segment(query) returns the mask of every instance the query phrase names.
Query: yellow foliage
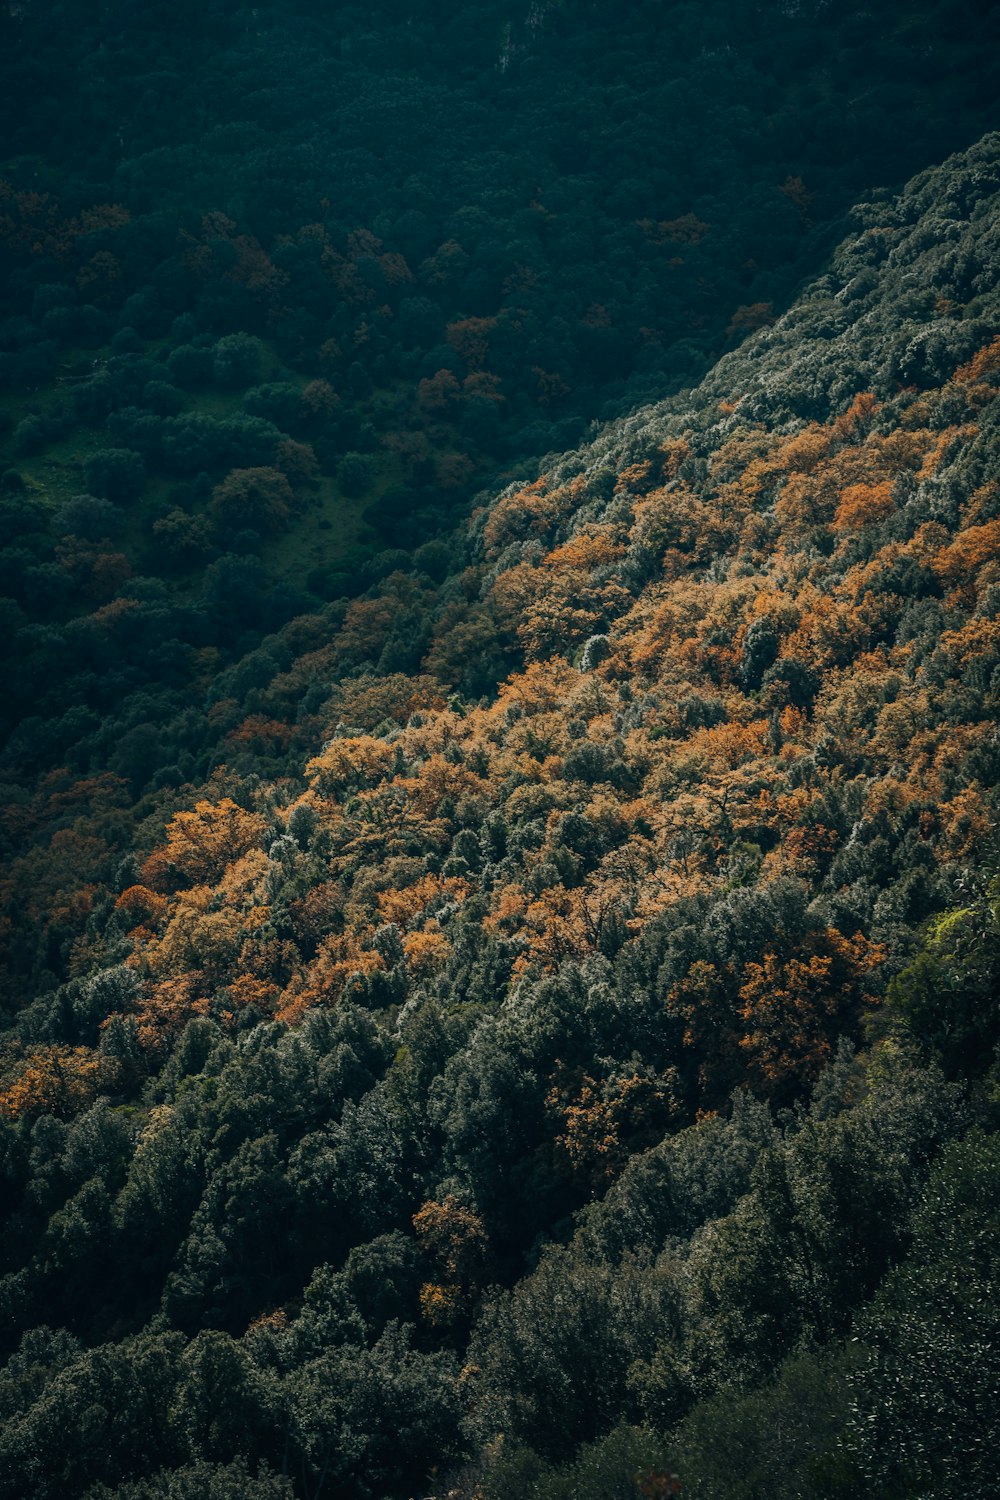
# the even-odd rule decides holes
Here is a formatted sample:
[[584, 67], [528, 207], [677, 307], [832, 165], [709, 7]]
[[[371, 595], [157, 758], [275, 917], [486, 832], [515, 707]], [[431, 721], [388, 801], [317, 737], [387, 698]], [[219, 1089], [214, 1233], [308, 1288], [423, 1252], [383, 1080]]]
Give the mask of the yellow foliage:
[[993, 378], [1000, 372], [1000, 335], [978, 351], [971, 360], [955, 371], [954, 380], [959, 383], [972, 384], [983, 381], [996, 382]]
[[894, 504], [889, 480], [875, 485], [857, 484], [848, 486], [841, 494], [834, 518], [834, 526], [839, 530], [852, 530], [881, 521], [891, 513]]
[[980, 785], [972, 783], [943, 805], [940, 811], [943, 829], [940, 853], [942, 860], [967, 861], [976, 856], [976, 851], [986, 845], [994, 826], [993, 814], [986, 794]]
[[102, 1089], [111, 1083], [113, 1070], [99, 1054], [85, 1047], [50, 1046], [30, 1052], [13, 1081], [0, 1091], [0, 1112], [12, 1118], [45, 1113], [67, 1116], [87, 1107]]
[[415, 973], [427, 973], [443, 965], [451, 951], [451, 946], [442, 930], [434, 923], [420, 931], [407, 934], [403, 941], [403, 945], [407, 963]]
[[[938, 481], [974, 429], [944, 425], [942, 397], [928, 391], [908, 405], [904, 421], [863, 392], [838, 419], [787, 434], [740, 427], [703, 461], [682, 438], [618, 473], [614, 524], [576, 519], [593, 498], [582, 475], [561, 486], [544, 477], [498, 500], [481, 526], [487, 560], [454, 580], [419, 675], [349, 675], [377, 657], [403, 607], [427, 608], [424, 586], [398, 576], [380, 597], [351, 604], [335, 645], [307, 653], [277, 683], [285, 722], [309, 680], [336, 678], [328, 723], [346, 725], [307, 766], [326, 859], [322, 877], [288, 907], [293, 941], [273, 935], [264, 818], [217, 797], [171, 819], [164, 844], [116, 904], [147, 989], [136, 1007], [145, 1044], [158, 1045], [219, 994], [234, 1014], [247, 1005], [294, 1023], [312, 1004], [334, 1004], [351, 977], [385, 967], [373, 933], [382, 922], [398, 926], [410, 970], [431, 975], [451, 954], [442, 908], [479, 893], [484, 937], [504, 938], [514, 977], [549, 971], [633, 935], [679, 901], [738, 881], [789, 876], [812, 884], [831, 867], [845, 823], [858, 816], [914, 825], [939, 861], [973, 861], [993, 834], [986, 792], [966, 776], [989, 755], [992, 719], [970, 721], [969, 704], [1000, 658], [1000, 625], [981, 604], [1000, 576], [1000, 529], [992, 480], [967, 498], [959, 525], [909, 520], [929, 509], [895, 502]], [[719, 1103], [747, 1073], [763, 1091], [787, 1094], [816, 1075], [834, 1036], [862, 1007], [875, 948], [831, 930], [788, 952], [778, 942], [743, 968], [697, 963], [667, 999], [679, 1046], [696, 1052], [701, 1103]], [[579, 1079], [556, 1099], [558, 1155], [597, 1182], [628, 1132], [640, 1084]], [[526, 659], [488, 702], [462, 703], [421, 670], [453, 682], [497, 642]], [[948, 627], [936, 641], [898, 630], [914, 571], [940, 582]], [[511, 876], [480, 885], [475, 854], [461, 877], [438, 874], [460, 829], [504, 859], [504, 824]], [[743, 642], [753, 623], [767, 620], [778, 639], [778, 668], [766, 687], [748, 687]], [[425, 1286], [425, 1316], [446, 1326], [465, 1294], [462, 1277], [438, 1263]], [[565, 658], [598, 630], [609, 635], [609, 652], [596, 672], [580, 673]], [[572, 762], [573, 747], [605, 747], [617, 766], [610, 782]], [[955, 378], [978, 384], [1000, 370], [999, 339]], [[54, 900], [82, 926], [90, 894], [75, 886]], [[81, 863], [76, 836], [61, 828], [51, 843], [70, 869]], [[473, 353], [490, 330], [475, 319], [452, 332]], [[242, 709], [218, 706], [219, 729], [242, 721]], [[586, 819], [578, 852], [562, 819]], [[878, 547], [876, 525], [891, 520], [892, 541]], [[539, 823], [521, 847], [509, 832]], [[636, 591], [637, 564], [653, 581]]]
[[306, 772], [316, 790], [325, 797], [337, 797], [349, 788], [367, 788], [375, 785], [394, 772], [398, 757], [396, 746], [370, 734], [336, 739], [330, 742], [319, 755], [307, 763]]
[[963, 581], [972, 584], [978, 571], [986, 565], [1000, 561], [1000, 518], [994, 518], [980, 525], [968, 526], [931, 558], [931, 565], [937, 575], [946, 582]]
[[294, 992], [285, 998], [283, 1009], [278, 1014], [279, 1019], [298, 1019], [305, 1009], [314, 1004], [333, 1004], [352, 975], [364, 975], [385, 968], [384, 959], [378, 951], [362, 946], [363, 939], [353, 934], [332, 934], [324, 940], [315, 958], [304, 970]]
[[419, 1290], [419, 1302], [422, 1319], [430, 1326], [436, 1328], [445, 1328], [454, 1323], [463, 1310], [464, 1300], [462, 1290], [459, 1286], [433, 1283], [424, 1283]]
[[603, 526], [583, 530], [575, 534], [573, 538], [548, 553], [543, 560], [545, 568], [566, 569], [588, 570], [607, 565], [621, 555], [622, 547], [611, 527]]
[[495, 502], [483, 529], [483, 540], [487, 558], [492, 561], [510, 543], [535, 538], [549, 538], [558, 523], [578, 504], [583, 491], [583, 479], [576, 479], [565, 486], [549, 489], [546, 479], [542, 478]]
[[193, 811], [176, 813], [167, 826], [167, 844], [147, 860], [143, 870], [143, 880], [148, 885], [204, 882], [218, 879], [225, 867], [260, 842], [266, 827], [266, 820], [259, 814], [245, 810], [228, 797], [224, 797], [217, 803], [198, 801]]
[[148, 927], [162, 919], [168, 908], [168, 903], [165, 897], [141, 885], [134, 885], [124, 890], [115, 903], [115, 909], [121, 913], [136, 926]]
[[431, 904], [447, 901], [462, 902], [470, 891], [469, 883], [461, 877], [444, 877], [428, 873], [410, 885], [402, 889], [391, 888], [378, 894], [377, 903], [382, 920], [406, 928], [421, 920]]
[[201, 973], [190, 971], [150, 984], [135, 1008], [139, 1041], [146, 1050], [159, 1051], [176, 1038], [194, 1016], [207, 1014], [210, 999], [201, 991]]
[[768, 951], [762, 961], [745, 964], [739, 994], [739, 1013], [746, 1029], [740, 1041], [751, 1075], [769, 1089], [780, 1089], [812, 1081], [831, 1057], [833, 1039], [848, 1019], [848, 1010], [868, 998], [861, 987], [865, 975], [885, 959], [885, 951], [857, 932], [850, 940], [831, 927], [810, 941], [801, 953], [785, 957]]

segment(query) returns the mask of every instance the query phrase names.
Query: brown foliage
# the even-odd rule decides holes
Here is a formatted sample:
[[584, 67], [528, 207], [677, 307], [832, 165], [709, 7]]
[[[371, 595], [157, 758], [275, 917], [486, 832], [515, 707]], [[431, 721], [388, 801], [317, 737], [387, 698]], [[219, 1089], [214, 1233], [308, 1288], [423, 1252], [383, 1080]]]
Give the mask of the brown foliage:
[[289, 480], [279, 469], [270, 466], [245, 469], [234, 469], [213, 491], [209, 507], [212, 516], [223, 526], [236, 529], [249, 528], [265, 533], [278, 530], [288, 522], [294, 506], [294, 497]]
[[798, 954], [784, 957], [773, 951], [765, 953], [761, 962], [746, 964], [739, 991], [740, 1015], [746, 1029], [740, 1041], [752, 1079], [769, 1092], [785, 1092], [813, 1081], [831, 1057], [834, 1038], [847, 1027], [852, 1012], [868, 998], [862, 988], [864, 977], [886, 957], [884, 951], [857, 933], [850, 939], [830, 928], [809, 941]]
[[263, 816], [240, 808], [231, 798], [223, 797], [217, 804], [200, 800], [192, 811], [176, 813], [167, 826], [167, 844], [150, 856], [143, 868], [143, 882], [153, 888], [217, 880], [227, 867], [249, 849], [258, 845], [266, 826]]
[[105, 1058], [85, 1047], [49, 1046], [30, 1053], [12, 1081], [0, 1091], [0, 1112], [12, 1118], [48, 1113], [64, 1117], [75, 1113], [89, 1105], [101, 1090], [110, 1086], [114, 1070]]

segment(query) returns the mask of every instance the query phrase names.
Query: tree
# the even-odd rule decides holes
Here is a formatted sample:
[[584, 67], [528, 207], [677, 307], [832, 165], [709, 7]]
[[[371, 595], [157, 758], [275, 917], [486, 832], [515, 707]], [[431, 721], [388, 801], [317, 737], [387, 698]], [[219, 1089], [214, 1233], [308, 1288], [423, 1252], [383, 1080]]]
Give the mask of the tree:
[[244, 810], [230, 798], [224, 797], [217, 803], [200, 800], [192, 811], [176, 813], [168, 824], [166, 845], [151, 856], [144, 868], [144, 883], [153, 885], [181, 881], [192, 884], [219, 879], [227, 866], [251, 848], [259, 846], [266, 824], [262, 815]]
[[850, 484], [841, 494], [834, 518], [834, 525], [838, 530], [849, 531], [877, 523], [891, 514], [894, 507], [891, 482], [883, 481], [878, 484]]
[[190, 566], [210, 555], [214, 549], [212, 541], [210, 525], [204, 517], [192, 515], [177, 507], [153, 521], [152, 532], [157, 548], [161, 549], [168, 563], [180, 567]]
[[288, 522], [294, 506], [294, 496], [287, 477], [276, 468], [263, 467], [232, 470], [213, 491], [209, 510], [219, 526], [225, 530], [252, 528], [266, 533], [282, 529]]
[[865, 1001], [864, 976], [884, 959], [884, 950], [872, 946], [859, 932], [850, 941], [832, 928], [808, 941], [800, 955], [780, 956], [772, 951], [764, 953], [761, 963], [751, 962], [744, 969], [739, 994], [740, 1012], [746, 1031], [739, 1041], [757, 1084], [780, 1094], [814, 1080], [831, 1056], [834, 1036], [847, 1025], [848, 1016]]
[[119, 537], [125, 525], [125, 517], [120, 509], [108, 500], [89, 495], [76, 495], [60, 506], [57, 515], [57, 525], [63, 534], [78, 537], [91, 543]]
[[753, 1500], [763, 1492], [777, 1500], [797, 1500], [802, 1494], [844, 1495], [844, 1499], [860, 1492], [861, 1476], [854, 1461], [843, 1453], [843, 1441], [851, 1403], [851, 1377], [859, 1359], [855, 1352], [849, 1348], [791, 1354], [780, 1366], [774, 1379], [762, 1389], [740, 1392], [729, 1389], [698, 1404], [678, 1428], [671, 1449], [672, 1462], [684, 1477], [680, 1495], [690, 1490], [708, 1500]]
[[87, 1491], [89, 1500], [294, 1500], [294, 1490], [290, 1479], [274, 1472], [264, 1465], [251, 1473], [243, 1460], [239, 1459], [230, 1464], [218, 1465], [201, 1461], [174, 1469], [164, 1469], [146, 1478], [111, 1487], [101, 1484]]
[[628, 1369], [639, 1357], [648, 1356], [675, 1324], [675, 1291], [667, 1276], [644, 1279], [634, 1261], [614, 1268], [588, 1262], [570, 1249], [548, 1247], [532, 1275], [523, 1278], [512, 1292], [496, 1292], [488, 1301], [474, 1331], [470, 1349], [472, 1422], [479, 1438], [491, 1438], [500, 1432], [545, 1454], [564, 1459], [611, 1428], [627, 1402]]
[[[12, 1413], [1, 1432], [6, 1458], [4, 1500], [29, 1493], [46, 1500], [84, 1491], [96, 1483], [118, 1484], [169, 1464], [177, 1457], [167, 1413], [175, 1385], [177, 1361], [183, 1342], [179, 1334], [144, 1335], [86, 1350], [67, 1363], [26, 1408]], [[143, 1444], [135, 1444], [135, 1432], [143, 1432]]]
[[20, 1073], [0, 1094], [0, 1110], [13, 1117], [43, 1113], [50, 1113], [60, 1116], [70, 1115], [89, 1105], [102, 1087], [109, 1087], [115, 1072], [99, 1054], [86, 1047], [69, 1047], [54, 1045], [29, 1054]]
[[88, 491], [98, 497], [121, 503], [135, 499], [142, 491], [145, 481], [145, 466], [141, 455], [131, 450], [123, 449], [102, 449], [90, 456], [84, 463], [84, 474]]
[[1000, 1138], [977, 1131], [948, 1147], [935, 1165], [924, 1201], [915, 1213], [913, 1249], [907, 1259], [891, 1272], [872, 1306], [859, 1320], [863, 1364], [854, 1379], [855, 1405], [851, 1416], [849, 1447], [871, 1489], [881, 1493], [933, 1493], [948, 1497], [988, 1494], [993, 1484], [1000, 1369], [997, 1352], [1000, 1330], [991, 1289], [998, 1273], [996, 1207], [1000, 1185]]
[[344, 494], [352, 498], [356, 498], [365, 492], [371, 480], [372, 468], [371, 462], [367, 455], [356, 452], [347, 452], [341, 459], [337, 466], [337, 480]]
[[446, 1353], [421, 1354], [412, 1348], [408, 1331], [392, 1323], [370, 1350], [348, 1346], [329, 1350], [295, 1370], [286, 1383], [292, 1447], [305, 1496], [317, 1499], [332, 1483], [350, 1493], [372, 1496], [394, 1493], [412, 1493], [425, 1486], [430, 1468], [453, 1461], [461, 1451], [459, 1424], [461, 1410], [454, 1363]]
[[435, 1276], [435, 1281], [423, 1284], [420, 1294], [421, 1309], [426, 1320], [433, 1326], [448, 1325], [466, 1307], [480, 1277], [487, 1248], [485, 1228], [479, 1216], [459, 1201], [452, 1193], [439, 1202], [428, 1200], [413, 1217], [413, 1224], [421, 1250]]
[[212, 374], [216, 383], [225, 387], [244, 389], [252, 384], [259, 374], [262, 355], [262, 346], [259, 339], [244, 332], [238, 332], [223, 337], [215, 345], [212, 358]]
[[223, 1332], [211, 1330], [201, 1332], [187, 1345], [177, 1365], [177, 1383], [168, 1418], [177, 1436], [180, 1449], [192, 1458], [224, 1464], [239, 1456], [249, 1460], [272, 1451], [277, 1437], [276, 1395], [256, 1368], [245, 1347]]
[[889, 983], [884, 1024], [900, 1024], [932, 1055], [940, 1059], [949, 1076], [978, 1073], [987, 1067], [1000, 1033], [997, 999], [1000, 987], [1000, 881], [996, 878], [967, 905], [941, 914], [931, 922], [920, 953]]

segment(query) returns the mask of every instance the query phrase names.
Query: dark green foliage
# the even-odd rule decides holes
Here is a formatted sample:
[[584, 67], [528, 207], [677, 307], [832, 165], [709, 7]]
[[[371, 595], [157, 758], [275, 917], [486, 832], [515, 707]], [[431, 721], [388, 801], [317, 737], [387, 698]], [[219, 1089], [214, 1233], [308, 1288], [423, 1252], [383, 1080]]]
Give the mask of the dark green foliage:
[[890, 984], [884, 1022], [901, 1024], [930, 1054], [939, 1058], [950, 1075], [978, 1074], [989, 1065], [1000, 1037], [1000, 1015], [997, 1008], [1000, 997], [1000, 883], [995, 878], [986, 891], [977, 892], [969, 905], [947, 912], [933, 922], [920, 953]]
[[370, 478], [371, 463], [363, 453], [348, 452], [340, 461], [337, 467], [337, 478], [341, 488], [346, 495], [354, 497], [364, 493]]
[[[178, 1334], [140, 1336], [117, 1345], [104, 1345], [68, 1358], [63, 1350], [44, 1354], [47, 1379], [38, 1392], [19, 1392], [5, 1414], [3, 1433], [5, 1468], [0, 1484], [5, 1500], [32, 1494], [46, 1500], [81, 1492], [96, 1482], [115, 1484], [176, 1459], [168, 1413], [176, 1388], [178, 1362], [184, 1343]], [[26, 1358], [24, 1345], [19, 1359], [23, 1369]]]
[[670, 1493], [653, 1487], [672, 1478], [663, 1441], [650, 1431], [622, 1424], [596, 1443], [584, 1445], [576, 1461], [561, 1469], [546, 1463], [532, 1450], [506, 1441], [490, 1454], [475, 1479], [485, 1500], [631, 1500], [645, 1492], [638, 1487], [644, 1483], [650, 1486], [648, 1494]]
[[290, 1480], [264, 1467], [255, 1473], [248, 1468], [242, 1459], [223, 1466], [201, 1462], [161, 1472], [139, 1481], [110, 1488], [104, 1485], [96, 1486], [87, 1491], [86, 1500], [292, 1500], [294, 1489]]
[[100, 450], [87, 460], [83, 468], [88, 490], [98, 497], [121, 503], [135, 499], [141, 491], [145, 477], [145, 467], [140, 453], [124, 448]]
[[247, 466], [266, 465], [273, 460], [279, 434], [273, 424], [255, 416], [232, 417], [219, 420], [202, 413], [195, 412], [168, 419], [163, 425], [162, 449], [164, 466], [170, 473], [189, 476], [219, 472], [239, 464]]
[[330, 1480], [346, 1493], [375, 1499], [387, 1493], [408, 1494], [433, 1465], [452, 1462], [461, 1451], [459, 1428], [460, 1411], [453, 1360], [445, 1353], [422, 1355], [412, 1348], [406, 1331], [392, 1323], [370, 1349], [348, 1346], [330, 1351], [301, 1365], [287, 1380], [285, 1392], [291, 1427], [291, 1440], [305, 1496], [317, 1495]]
[[942, 1153], [913, 1222], [913, 1247], [907, 1259], [888, 1276], [872, 1306], [859, 1321], [863, 1360], [849, 1426], [851, 1451], [872, 1492], [894, 1497], [918, 1493], [986, 1497], [995, 1485], [996, 1417], [1000, 1388], [996, 1288], [998, 1269], [997, 1201], [1000, 1188], [1000, 1139], [977, 1130]]
[[609, 1429], [620, 1413], [634, 1410], [629, 1391], [629, 1370], [635, 1361], [650, 1357], [658, 1341], [669, 1339], [678, 1326], [677, 1291], [667, 1270], [661, 1274], [630, 1259], [615, 1267], [589, 1264], [572, 1255], [549, 1250], [536, 1271], [508, 1295], [495, 1298], [483, 1309], [470, 1350], [483, 1391], [473, 1407], [473, 1419], [481, 1437], [502, 1432], [548, 1455], [565, 1458]]
[[792, 1354], [780, 1367], [774, 1380], [761, 1389], [739, 1395], [729, 1390], [700, 1404], [678, 1427], [670, 1453], [670, 1466], [684, 1475], [684, 1494], [695, 1500], [798, 1500], [802, 1495], [827, 1500], [867, 1493], [856, 1461], [844, 1451], [843, 1438], [853, 1399], [852, 1378], [861, 1357], [852, 1345], [842, 1349]]
[[59, 509], [56, 516], [56, 525], [62, 534], [77, 536], [87, 541], [95, 542], [105, 538], [115, 538], [121, 534], [124, 524], [124, 517], [121, 509], [108, 500], [89, 495], [78, 495], [64, 503]]
[[[753, 1500], [992, 1495], [996, 1469], [998, 1105], [995, 558], [998, 137], [968, 145], [996, 121], [996, 13], [983, 6], [582, 4], [414, 6], [88, 4], [0, 6], [0, 442], [0, 632], [3, 642], [0, 970], [0, 1500], [441, 1500], [636, 1500], [668, 1494]], [[895, 456], [889, 509], [838, 530], [843, 480], [871, 434]], [[812, 482], [815, 441], [844, 462], [828, 494]], [[837, 954], [854, 943], [865, 975], [840, 983]], [[677, 659], [676, 691], [657, 688], [657, 657]], [[664, 625], [631, 654], [630, 621]], [[696, 630], [717, 589], [733, 610]]]
[[259, 339], [241, 332], [228, 335], [219, 340], [213, 349], [212, 371], [215, 382], [224, 387], [246, 389], [259, 374], [263, 350]]

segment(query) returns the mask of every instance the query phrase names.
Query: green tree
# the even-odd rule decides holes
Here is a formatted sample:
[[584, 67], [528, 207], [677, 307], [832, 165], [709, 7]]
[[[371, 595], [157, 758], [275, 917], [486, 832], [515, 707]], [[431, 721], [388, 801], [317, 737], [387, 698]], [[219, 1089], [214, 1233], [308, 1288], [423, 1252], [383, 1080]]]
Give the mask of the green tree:
[[265, 533], [281, 530], [288, 522], [294, 507], [294, 496], [288, 480], [277, 468], [257, 468], [235, 469], [213, 490], [210, 511], [218, 526], [226, 532], [252, 528]]
[[120, 503], [135, 499], [142, 491], [145, 481], [145, 465], [140, 454], [128, 449], [103, 449], [91, 455], [84, 463], [84, 474], [88, 491], [95, 496]]
[[850, 1425], [850, 1444], [872, 1493], [900, 1500], [915, 1494], [941, 1496], [949, 1500], [988, 1496], [995, 1488], [997, 1447], [1000, 1442], [1000, 1320], [996, 1291], [1000, 1270], [1000, 1136], [976, 1130], [941, 1153], [913, 1222], [913, 1247], [908, 1257], [889, 1275], [869, 1311], [860, 1320], [858, 1332], [865, 1350], [864, 1364], [854, 1378], [856, 1406]]

